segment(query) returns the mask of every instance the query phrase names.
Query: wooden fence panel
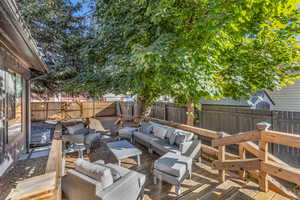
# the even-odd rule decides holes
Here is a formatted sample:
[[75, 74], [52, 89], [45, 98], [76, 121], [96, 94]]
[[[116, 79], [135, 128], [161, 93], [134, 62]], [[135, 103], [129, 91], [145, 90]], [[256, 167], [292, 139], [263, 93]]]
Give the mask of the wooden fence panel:
[[[286, 132], [294, 134], [300, 134], [300, 112], [278, 111], [273, 111], [273, 127], [272, 129], [276, 131]], [[278, 157], [280, 157], [283, 161], [287, 162], [291, 165], [298, 167], [300, 166], [300, 149], [277, 144], [273, 144], [271, 148], [272, 148], [272, 153]]]
[[[235, 107], [211, 105], [204, 105], [201, 110], [195, 110], [195, 126], [216, 131], [223, 131], [229, 134], [235, 134], [255, 129], [258, 122], [264, 121], [269, 122], [272, 126], [270, 129], [277, 131], [286, 132], [294, 134], [300, 134], [300, 112], [276, 111], [256, 110], [252, 110], [246, 107]], [[151, 117], [164, 120], [177, 122], [179, 123], [186, 124], [186, 107], [164, 102], [157, 102], [152, 108]], [[269, 151], [281, 159], [293, 166], [298, 167], [300, 166], [300, 149], [292, 147], [270, 143], [269, 147]], [[201, 137], [203, 143], [209, 145], [211, 141], [209, 138]], [[133, 103], [129, 104], [127, 102], [127, 110], [133, 110]], [[230, 150], [237, 150], [235, 147]], [[122, 106], [125, 106], [122, 101]], [[133, 114], [129, 113], [127, 114], [131, 115]]]
[[167, 103], [167, 120], [179, 123], [186, 124], [187, 120], [187, 109], [186, 107], [171, 103]]
[[158, 119], [167, 120], [167, 116], [168, 118], [166, 110], [167, 104], [162, 102], [158, 102], [152, 107], [151, 112], [151, 116], [156, 118]]
[[31, 115], [32, 121], [53, 120], [61, 120], [68, 119], [83, 118], [108, 116], [116, 116], [116, 107], [115, 102], [31, 102]]

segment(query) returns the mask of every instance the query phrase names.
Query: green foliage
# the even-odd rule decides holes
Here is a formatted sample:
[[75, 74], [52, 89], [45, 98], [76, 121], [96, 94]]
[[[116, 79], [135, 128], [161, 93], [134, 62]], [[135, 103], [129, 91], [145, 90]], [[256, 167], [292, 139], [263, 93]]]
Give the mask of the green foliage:
[[[66, 83], [73, 78], [77, 76], [84, 65], [84, 62], [81, 58], [81, 54], [82, 50], [85, 46], [86, 38], [85, 33], [87, 30], [84, 17], [78, 15], [77, 13], [81, 8], [81, 3], [72, 4], [70, 0], [17, 0], [17, 3], [25, 20], [30, 27], [31, 32], [43, 54], [44, 60], [48, 66], [49, 72], [46, 76], [42, 76], [34, 81], [34, 92], [43, 93], [55, 93], [61, 91]], [[36, 73], [37, 76], [41, 74]]]
[[86, 57], [89, 63], [82, 73], [72, 83], [82, 86], [75, 88], [78, 93], [87, 91], [95, 95], [100, 95], [106, 92], [123, 93], [129, 92], [137, 95], [149, 104], [153, 103], [160, 95], [168, 95], [174, 97], [178, 103], [185, 103], [191, 99], [196, 101], [202, 98], [211, 99], [217, 99], [223, 97], [231, 97], [236, 98], [248, 96], [261, 89], [270, 90], [282, 86], [293, 79], [295, 74], [299, 69], [299, 47], [295, 36], [299, 34], [299, 11], [294, 0], [247, 0], [243, 1], [233, 0], [162, 0], [158, 1], [150, 0], [141, 0], [137, 1], [127, 0], [96, 0], [95, 20], [94, 27], [95, 33], [91, 39], [89, 47], [86, 52]]
[[[130, 93], [138, 96], [149, 105], [162, 95], [172, 96], [179, 103], [185, 104], [188, 100], [215, 99], [223, 97], [230, 97], [237, 98], [251, 95], [258, 90], [272, 90], [291, 82], [296, 76], [300, 69], [299, 64], [299, 47], [296, 37], [299, 33], [299, 10], [295, 0], [149, 0], [95, 0], [95, 8], [92, 21], [84, 35], [79, 24], [81, 19], [74, 16], [75, 7], [70, 6], [69, 0], [45, 0], [41, 2], [34, 0], [17, 0], [28, 6], [22, 9], [25, 17], [33, 27], [34, 36], [45, 51], [49, 61], [55, 60], [50, 76], [57, 80], [67, 80], [63, 85], [65, 90], [73, 94], [85, 93], [94, 96], [100, 96], [108, 92], [119, 94]], [[70, 56], [76, 60], [69, 60]]]

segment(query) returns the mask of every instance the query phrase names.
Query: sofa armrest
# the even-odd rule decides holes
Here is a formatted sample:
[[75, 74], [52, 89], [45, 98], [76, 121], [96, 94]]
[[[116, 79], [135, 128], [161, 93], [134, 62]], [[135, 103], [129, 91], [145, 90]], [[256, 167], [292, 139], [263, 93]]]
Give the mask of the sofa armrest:
[[182, 154], [185, 156], [190, 157], [194, 159], [200, 152], [201, 148], [201, 140], [193, 140], [191, 145], [189, 147], [185, 153]]
[[72, 169], [71, 169], [67, 171], [67, 175], [62, 178], [62, 190], [68, 199], [76, 200], [89, 199], [95, 199], [97, 198], [95, 194], [96, 193], [96, 189], [97, 181]]
[[106, 200], [111, 200], [120, 199], [121, 196], [123, 200], [128, 200], [137, 199], [142, 192], [141, 192], [144, 188], [145, 179], [145, 175], [132, 171], [128, 173], [119, 180], [103, 190], [96, 188], [96, 196], [101, 199]]
[[180, 144], [179, 147], [179, 151], [182, 153], [180, 154], [185, 154], [187, 152], [191, 145], [192, 145], [193, 141], [188, 141], [190, 142], [185, 142]]

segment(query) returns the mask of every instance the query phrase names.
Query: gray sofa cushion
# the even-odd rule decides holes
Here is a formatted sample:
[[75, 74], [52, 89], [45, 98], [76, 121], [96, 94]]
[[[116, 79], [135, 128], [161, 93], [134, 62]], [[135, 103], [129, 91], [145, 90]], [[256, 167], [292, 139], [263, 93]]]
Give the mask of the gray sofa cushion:
[[168, 129], [167, 133], [165, 137], [168, 139], [170, 139], [170, 138], [174, 133], [176, 129], [171, 127], [168, 127]]
[[145, 142], [150, 144], [152, 142], [150, 141], [156, 138], [152, 135], [143, 133], [144, 132], [134, 132], [134, 137], [139, 139]]
[[159, 139], [160, 138], [155, 138], [157, 139], [153, 139], [151, 142], [152, 147], [155, 149], [155, 148], [162, 152], [166, 153], [171, 152], [175, 154], [180, 154], [180, 153], [179, 149], [175, 146], [174, 145], [170, 145], [168, 141]]
[[118, 132], [120, 137], [127, 138], [131, 138], [131, 137], [133, 133], [133, 132], [138, 130], [137, 128], [127, 127], [123, 127], [125, 128], [121, 128]]
[[94, 164], [96, 164], [106, 167], [110, 168], [113, 178], [113, 182], [116, 182], [117, 181], [123, 176], [129, 172], [130, 171], [125, 168], [123, 168], [113, 164], [109, 164], [105, 165], [105, 163], [101, 160], [97, 160], [99, 161], [95, 161]]
[[176, 138], [174, 144], [175, 142], [175, 146], [176, 144], [179, 148], [180, 144], [181, 144], [185, 142], [186, 140], [186, 135], [183, 135], [176, 133]]
[[192, 141], [194, 134], [190, 132], [177, 129], [178, 130], [175, 130], [174, 134], [176, 134], [176, 138], [174, 143], [179, 147], [181, 143], [188, 142], [188, 141]]
[[178, 129], [176, 129], [175, 132], [176, 134], [185, 135], [186, 137], [185, 138], [185, 142], [190, 141], [193, 139], [194, 135], [192, 132], [185, 131]]
[[84, 127], [80, 129], [74, 131], [74, 135], [88, 135], [90, 131], [90, 129]]
[[71, 126], [67, 126], [67, 131], [68, 129], [69, 134], [74, 135], [76, 131], [77, 131], [81, 129], [85, 128], [83, 123], [81, 123]]
[[161, 139], [164, 139], [167, 133], [168, 129], [168, 127], [163, 126], [159, 126], [155, 125], [154, 127], [153, 125], [153, 130], [154, 136], [155, 136]]
[[169, 143], [170, 145], [174, 145], [176, 138], [176, 132], [172, 132], [174, 133], [170, 135], [169, 139]]
[[91, 145], [95, 142], [101, 139], [101, 133], [92, 133], [87, 135], [86, 134], [85, 140], [85, 144], [90, 145]]
[[189, 169], [192, 164], [192, 159], [188, 157], [177, 155], [172, 153], [168, 153], [166, 154], [154, 162], [154, 168], [165, 173], [176, 177], [180, 177], [184, 176], [187, 170], [189, 170]]
[[99, 164], [90, 163], [89, 161], [86, 161], [82, 159], [78, 159], [75, 161], [76, 171], [77, 171], [81, 173], [98, 181], [101, 185], [101, 187], [103, 190], [113, 184], [113, 177], [110, 168], [107, 167]]
[[146, 133], [147, 134], [151, 134], [152, 133], [153, 123], [149, 122], [145, 122], [144, 124], [143, 122], [140, 128], [140, 132]]

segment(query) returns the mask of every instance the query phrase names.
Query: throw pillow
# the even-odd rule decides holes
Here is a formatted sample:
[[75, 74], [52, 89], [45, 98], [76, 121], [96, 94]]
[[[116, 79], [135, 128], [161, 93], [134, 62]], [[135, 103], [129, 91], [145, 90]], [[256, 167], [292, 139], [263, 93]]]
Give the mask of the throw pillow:
[[75, 133], [75, 131], [79, 130], [83, 128], [84, 128], [84, 124], [83, 123], [79, 123], [79, 124], [71, 126], [67, 126], [67, 129], [70, 135], [76, 134]]
[[96, 142], [100, 140], [101, 138], [101, 134], [99, 133], [93, 133], [86, 135], [85, 140], [85, 144], [91, 145]]
[[178, 134], [185, 135], [185, 142], [191, 141], [193, 139], [194, 135], [192, 132], [185, 131], [177, 129], [176, 131]]
[[112, 167], [105, 165], [105, 162], [103, 160], [99, 160], [93, 163], [99, 165], [106, 167], [110, 169], [113, 177], [113, 182], [115, 182], [121, 178], [121, 174], [115, 169]]
[[186, 140], [186, 135], [180, 134], [181, 133], [176, 133], [175, 145], [179, 147], [182, 142], [183, 144]]
[[153, 129], [154, 136], [155, 136], [161, 139], [164, 139], [167, 133], [168, 129], [167, 127], [159, 126], [154, 126]]
[[102, 165], [90, 163], [89, 161], [86, 161], [82, 159], [77, 159], [75, 162], [75, 170], [85, 175], [98, 181], [101, 185], [103, 190], [113, 184], [113, 179], [112, 174], [110, 168], [107, 167]]
[[172, 132], [174, 133], [170, 135], [172, 136], [169, 137], [169, 141], [170, 145], [174, 145], [176, 138], [176, 132]]
[[176, 128], [168, 127], [168, 130], [165, 137], [168, 139], [170, 139], [171, 135], [174, 133], [175, 129]]
[[152, 132], [152, 126], [153, 126], [150, 122], [146, 122], [142, 124], [141, 127], [141, 132], [148, 134], [151, 134]]

